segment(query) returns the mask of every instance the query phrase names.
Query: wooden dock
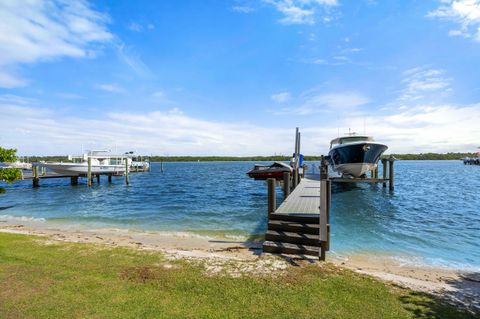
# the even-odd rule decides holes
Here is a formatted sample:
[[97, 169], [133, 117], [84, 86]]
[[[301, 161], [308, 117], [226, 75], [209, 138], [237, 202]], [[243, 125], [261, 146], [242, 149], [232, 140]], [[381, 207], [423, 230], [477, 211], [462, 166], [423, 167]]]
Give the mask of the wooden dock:
[[288, 214], [317, 215], [319, 214], [320, 200], [320, 174], [315, 175], [307, 175], [302, 179], [300, 183], [275, 211], [276, 214]]
[[[331, 196], [331, 186], [333, 182], [342, 183], [357, 183], [361, 182], [374, 183], [382, 183], [384, 188], [388, 185], [392, 192], [394, 188], [394, 165], [395, 157], [385, 158], [381, 160], [383, 168], [380, 178], [378, 166], [370, 172], [371, 177], [352, 178], [328, 177], [328, 162], [323, 155], [319, 166], [320, 174], [314, 175], [307, 175], [299, 174], [301, 165], [298, 161], [300, 148], [300, 134], [297, 127], [295, 145], [295, 159], [292, 165], [293, 173], [285, 172], [282, 180], [268, 179], [268, 227], [263, 245], [263, 251], [271, 253], [318, 256], [320, 260], [325, 260], [327, 252], [330, 248], [330, 218]], [[278, 183], [283, 183], [284, 202], [277, 208], [276, 203], [276, 187]]]
[[320, 180], [320, 175], [306, 175], [300, 181], [293, 191], [277, 209], [272, 209], [269, 215], [268, 228], [263, 246], [264, 252], [287, 254], [306, 255], [317, 256], [324, 261], [326, 252], [329, 248], [329, 219], [330, 197], [330, 181], [326, 180]]

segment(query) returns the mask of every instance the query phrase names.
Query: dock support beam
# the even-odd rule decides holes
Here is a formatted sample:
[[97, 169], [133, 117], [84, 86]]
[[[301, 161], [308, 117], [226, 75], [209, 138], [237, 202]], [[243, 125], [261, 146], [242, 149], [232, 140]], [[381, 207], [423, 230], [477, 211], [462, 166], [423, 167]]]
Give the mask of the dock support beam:
[[389, 190], [394, 190], [394, 160], [396, 160], [392, 157], [394, 156], [390, 156], [389, 160], [388, 158], [389, 164]]
[[276, 208], [276, 193], [275, 188], [276, 184], [276, 180], [272, 178], [268, 178], [270, 179], [267, 179], [267, 186], [268, 192], [267, 190], [268, 196], [268, 215], [269, 215], [275, 212]]
[[87, 179], [87, 183], [88, 187], [91, 187], [92, 185], [92, 173], [91, 168], [92, 164], [91, 157], [88, 157], [88, 164]]
[[100, 184], [100, 174], [97, 174], [97, 176], [96, 174], [97, 184]]
[[112, 176], [110, 173], [108, 176], [108, 183], [111, 183], [112, 181]]
[[284, 172], [283, 175], [283, 185], [284, 201], [290, 194], [290, 173], [288, 172]]
[[39, 177], [38, 166], [36, 165], [32, 167], [33, 171], [33, 187], [35, 188], [39, 187]]
[[78, 185], [78, 176], [72, 176], [71, 179], [71, 183], [72, 187], [74, 185]]

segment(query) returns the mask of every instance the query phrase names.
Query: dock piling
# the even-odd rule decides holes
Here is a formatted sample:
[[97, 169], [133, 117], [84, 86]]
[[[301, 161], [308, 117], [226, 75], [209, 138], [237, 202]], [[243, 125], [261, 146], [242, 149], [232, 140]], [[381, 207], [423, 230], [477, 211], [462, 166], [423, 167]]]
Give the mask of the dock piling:
[[389, 190], [394, 190], [394, 160], [395, 160], [393, 156], [390, 156], [389, 160], [388, 158], [389, 164]]
[[128, 161], [129, 160], [125, 159], [125, 184], [128, 185], [129, 185], [129, 172]]
[[78, 185], [78, 176], [73, 176], [69, 179], [71, 179], [71, 183], [72, 187], [74, 185]]
[[33, 187], [35, 188], [39, 187], [39, 176], [38, 167], [39, 166], [35, 165], [33, 167], [32, 165], [33, 173]]
[[385, 189], [386, 186], [386, 182], [385, 181], [387, 177], [387, 159], [383, 159], [381, 160], [382, 162], [382, 167], [383, 181], [382, 185]]
[[268, 179], [267, 179], [268, 199], [268, 215], [269, 215], [275, 212], [276, 208], [276, 190], [275, 192], [276, 181], [274, 178], [270, 178]]
[[290, 178], [291, 180], [290, 173], [288, 172], [284, 172], [283, 175], [283, 185], [284, 201], [290, 194]]
[[319, 226], [319, 239], [320, 243], [319, 258], [320, 260], [324, 261], [326, 257], [326, 253], [329, 249], [329, 227], [330, 229], [329, 220], [329, 210], [330, 200], [329, 198], [330, 194], [328, 194], [330, 190], [330, 181], [327, 179], [323, 180], [320, 180], [320, 203]]
[[87, 179], [87, 184], [90, 188], [92, 185], [92, 170], [91, 168], [92, 164], [91, 157], [88, 157], [88, 162]]
[[97, 176], [96, 174], [97, 184], [100, 184], [100, 174], [97, 174]]
[[108, 183], [112, 183], [112, 176], [110, 173], [108, 176]]

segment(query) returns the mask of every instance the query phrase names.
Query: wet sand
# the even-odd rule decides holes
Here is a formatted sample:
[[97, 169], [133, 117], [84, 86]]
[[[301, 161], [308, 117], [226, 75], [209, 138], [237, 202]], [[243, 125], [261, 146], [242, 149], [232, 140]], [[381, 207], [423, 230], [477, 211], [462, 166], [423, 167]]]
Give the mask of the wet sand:
[[[287, 271], [292, 262], [287, 258], [278, 258], [274, 256], [262, 254], [261, 242], [247, 241], [237, 236], [216, 237], [184, 232], [159, 232], [123, 229], [99, 228], [91, 228], [84, 226], [34, 220], [16, 220], [0, 219], [0, 232], [44, 236], [46, 241], [57, 241], [98, 244], [116, 247], [130, 247], [143, 250], [163, 252], [167, 258], [175, 259], [180, 258], [196, 261], [206, 262], [208, 273], [215, 273], [225, 272], [233, 276], [240, 276], [245, 272], [264, 274]], [[480, 310], [480, 273], [467, 272], [452, 269], [438, 268], [402, 263], [398, 260], [387, 256], [368, 254], [359, 254], [345, 257], [328, 256], [329, 261], [337, 266], [349, 269], [359, 273], [373, 276], [381, 280], [418, 291], [426, 292], [440, 296], [450, 301], [461, 304], [470, 309]], [[309, 259], [308, 263], [315, 262]]]

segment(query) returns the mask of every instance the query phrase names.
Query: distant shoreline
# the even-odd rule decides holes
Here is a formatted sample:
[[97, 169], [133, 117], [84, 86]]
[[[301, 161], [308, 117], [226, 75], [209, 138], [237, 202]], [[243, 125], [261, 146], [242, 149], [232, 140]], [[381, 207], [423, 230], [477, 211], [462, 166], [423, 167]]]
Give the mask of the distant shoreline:
[[[196, 161], [205, 162], [227, 161], [229, 162], [252, 161], [289, 161], [291, 157], [282, 155], [264, 156], [161, 156], [156, 155], [152, 156], [144, 156], [144, 158], [148, 158], [151, 162], [198, 162]], [[410, 154], [387, 154], [382, 157], [388, 157], [392, 155], [397, 159], [402, 160], [459, 160], [465, 157], [476, 157], [477, 153], [430, 153]], [[28, 156], [28, 162], [47, 161], [68, 161], [68, 156]], [[315, 156], [307, 155], [303, 157], [305, 161], [319, 161], [322, 156]]]

